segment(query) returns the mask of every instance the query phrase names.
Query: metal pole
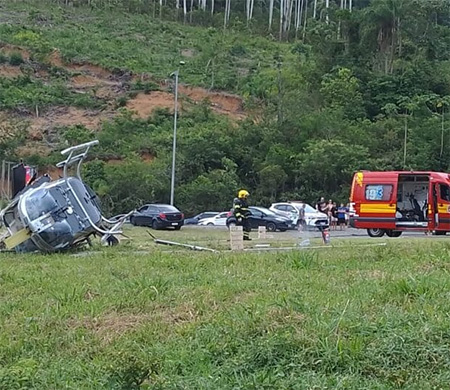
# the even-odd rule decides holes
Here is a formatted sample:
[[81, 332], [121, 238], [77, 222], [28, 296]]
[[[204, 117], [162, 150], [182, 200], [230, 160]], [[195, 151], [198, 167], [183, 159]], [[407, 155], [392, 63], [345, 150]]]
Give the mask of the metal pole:
[[2, 199], [5, 198], [5, 160], [3, 160], [2, 163], [1, 183], [1, 195]]
[[170, 204], [174, 206], [174, 198], [175, 176], [175, 171], [176, 149], [177, 126], [177, 111], [178, 89], [178, 80], [179, 70], [177, 70], [173, 73], [175, 76], [175, 91], [174, 114], [174, 119], [173, 142], [172, 164], [171, 181], [171, 185]]
[[403, 165], [403, 169], [407, 168], [406, 167], [407, 148], [407, 144], [408, 126], [407, 117], [405, 114], [404, 123], [404, 146]]
[[7, 194], [7, 198], [8, 200], [11, 199], [12, 195], [11, 190], [11, 163], [8, 162], [7, 171], [7, 189], [8, 187]]

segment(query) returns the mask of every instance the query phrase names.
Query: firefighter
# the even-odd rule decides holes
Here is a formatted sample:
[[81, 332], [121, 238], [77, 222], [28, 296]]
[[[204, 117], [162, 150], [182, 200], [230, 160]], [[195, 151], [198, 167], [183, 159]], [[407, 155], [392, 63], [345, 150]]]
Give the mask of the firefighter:
[[236, 219], [236, 226], [243, 226], [243, 240], [252, 240], [249, 236], [251, 230], [249, 218], [250, 214], [247, 199], [249, 195], [249, 192], [245, 190], [240, 190], [238, 193], [238, 197], [234, 199], [233, 210], [234, 216]]

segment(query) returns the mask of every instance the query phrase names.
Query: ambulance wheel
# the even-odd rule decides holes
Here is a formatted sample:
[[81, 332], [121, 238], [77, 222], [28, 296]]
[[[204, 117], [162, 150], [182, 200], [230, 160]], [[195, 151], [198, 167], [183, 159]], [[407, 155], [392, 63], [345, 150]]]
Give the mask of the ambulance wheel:
[[367, 232], [370, 237], [378, 238], [382, 237], [385, 233], [385, 231], [384, 229], [374, 228], [370, 228], [372, 229], [367, 229]]
[[388, 237], [397, 238], [395, 237], [400, 237], [402, 233], [403, 232], [399, 231], [387, 230], [386, 233]]

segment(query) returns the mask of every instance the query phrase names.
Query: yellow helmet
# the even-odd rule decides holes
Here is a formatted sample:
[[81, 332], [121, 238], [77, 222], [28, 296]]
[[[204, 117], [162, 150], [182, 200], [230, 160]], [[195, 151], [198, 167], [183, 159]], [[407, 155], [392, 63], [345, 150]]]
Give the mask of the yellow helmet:
[[241, 198], [245, 198], [249, 196], [249, 192], [245, 190], [244, 191], [243, 189], [238, 192], [238, 197]]

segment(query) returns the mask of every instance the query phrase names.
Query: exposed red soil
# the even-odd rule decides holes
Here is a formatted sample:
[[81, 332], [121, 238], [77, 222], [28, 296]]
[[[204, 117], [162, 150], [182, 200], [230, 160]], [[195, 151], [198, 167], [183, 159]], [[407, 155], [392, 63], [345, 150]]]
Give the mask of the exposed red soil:
[[149, 152], [147, 151], [142, 151], [140, 154], [140, 156], [143, 161], [150, 162], [154, 160], [155, 158], [155, 156]]
[[15, 78], [20, 76], [23, 74], [20, 68], [16, 66], [12, 66], [3, 64], [4, 65], [0, 65], [0, 77], [9, 78]]
[[[184, 105], [184, 97], [195, 103], [199, 103], [205, 101], [209, 102], [211, 109], [216, 112], [221, 114], [230, 116], [234, 119], [245, 119], [245, 114], [242, 109], [242, 100], [239, 96], [224, 93], [214, 92], [209, 92], [201, 88], [193, 87], [179, 86], [180, 96], [179, 103], [182, 108]], [[136, 115], [141, 118], [146, 118], [153, 113], [156, 108], [166, 108], [173, 112], [174, 106], [174, 94], [162, 91], [154, 91], [147, 94], [143, 93], [139, 93], [135, 98], [129, 100], [126, 107], [131, 110], [136, 112]]]
[[4, 44], [0, 43], [0, 51], [8, 56], [9, 56], [14, 53], [19, 53], [21, 54], [23, 59], [25, 60], [29, 60], [31, 55], [29, 51], [25, 49], [18, 46], [8, 44]]
[[47, 112], [42, 116], [38, 118], [34, 117], [30, 118], [31, 122], [31, 129], [44, 131], [54, 127], [65, 126], [82, 125], [91, 130], [99, 130], [101, 123], [101, 121], [109, 118], [114, 115], [111, 113], [101, 112], [94, 110], [80, 109], [72, 107], [54, 107], [53, 109]]
[[[100, 129], [102, 121], [113, 118], [116, 113], [111, 108], [107, 111], [102, 111], [69, 107], [54, 107], [37, 117], [30, 115], [19, 115], [21, 121], [26, 120], [30, 122], [28, 129], [28, 144], [18, 149], [18, 154], [26, 156], [34, 153], [45, 155], [50, 154], [52, 142], [48, 142], [49, 134], [54, 141], [58, 128], [76, 125], [82, 125], [95, 132]], [[64, 63], [58, 50], [56, 50], [49, 56], [48, 61], [51, 65], [66, 69], [71, 75], [69, 83], [69, 87], [79, 91], [94, 93], [96, 97], [103, 99], [113, 108], [119, 96], [125, 96], [129, 81], [143, 81], [152, 80], [152, 76], [148, 74], [133, 75], [129, 73], [115, 74], [100, 66], [86, 63], [82, 64]], [[196, 104], [207, 101], [214, 112], [228, 116], [235, 120], [245, 119], [246, 115], [243, 110], [243, 101], [239, 96], [221, 92], [209, 91], [202, 88], [179, 85], [179, 107], [188, 109], [190, 104]], [[140, 118], [148, 118], [158, 108], [164, 108], [173, 111], [174, 105], [174, 96], [172, 92], [168, 92], [168, 85], [164, 82], [160, 82], [161, 90], [148, 93], [139, 93], [127, 102], [126, 108], [135, 112], [136, 116]], [[31, 65], [35, 72], [34, 76], [39, 78], [48, 79], [48, 74], [45, 67], [30, 60], [30, 52], [20, 47], [0, 44], [0, 51], [8, 55], [14, 52], [20, 52], [25, 60]], [[22, 75], [21, 68], [3, 64], [0, 68], [0, 77], [14, 78]], [[145, 161], [152, 161], [155, 157], [150, 153], [143, 151], [140, 157]], [[109, 163], [122, 163], [111, 160]]]
[[179, 90], [181, 94], [186, 96], [194, 102], [210, 101], [212, 110], [218, 113], [230, 116], [235, 119], [242, 119], [246, 117], [243, 111], [243, 102], [242, 98], [236, 95], [220, 92], [211, 92], [199, 87], [180, 86]]
[[218, 107], [226, 111], [233, 112], [242, 112], [242, 99], [238, 96], [230, 94], [219, 92], [210, 92], [202, 88], [185, 86], [180, 86], [179, 91], [183, 94], [187, 96], [191, 99], [195, 101], [201, 101], [205, 99], [209, 100]]
[[62, 59], [59, 51], [56, 50], [55, 49], [48, 59], [50, 64], [59, 67], [64, 68], [73, 72], [78, 72], [87, 74], [95, 76], [99, 78], [106, 79], [110, 78], [112, 75], [112, 73], [106, 69], [100, 66], [86, 63], [80, 64], [72, 63], [66, 64]]
[[103, 84], [101, 80], [95, 77], [87, 75], [76, 75], [78, 76], [73, 76], [71, 79], [71, 83], [74, 87], [79, 88], [89, 88], [97, 86]]
[[16, 154], [22, 158], [25, 159], [28, 157], [33, 155], [46, 156], [50, 155], [52, 151], [51, 147], [41, 142], [36, 142], [30, 141], [32, 142], [27, 143], [24, 145], [16, 148]]
[[138, 117], [142, 118], [146, 118], [152, 114], [155, 109], [160, 108], [166, 108], [172, 111], [174, 107], [174, 98], [173, 94], [167, 92], [159, 91], [153, 91], [147, 94], [143, 93], [139, 93], [135, 98], [128, 101], [126, 107], [130, 110], [134, 111]]

